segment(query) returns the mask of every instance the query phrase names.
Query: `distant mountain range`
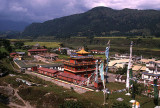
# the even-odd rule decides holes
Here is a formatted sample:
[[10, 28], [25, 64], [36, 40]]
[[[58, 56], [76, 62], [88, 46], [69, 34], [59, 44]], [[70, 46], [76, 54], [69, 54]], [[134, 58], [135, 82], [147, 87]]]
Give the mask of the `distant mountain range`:
[[0, 20], [0, 32], [13, 31], [23, 31], [26, 26], [30, 24], [25, 22], [20, 21], [18, 22], [19, 21], [15, 22], [17, 21], [5, 20]]
[[115, 10], [110, 8], [104, 7], [96, 7], [84, 13], [67, 16], [43, 22], [44, 23], [33, 23], [26, 27], [22, 34], [24, 36], [31, 36], [37, 38], [35, 37], [42, 36], [54, 36], [61, 37], [80, 36], [134, 36], [139, 35], [148, 36], [152, 35], [156, 36], [160, 36], [160, 11], [158, 10], [141, 10], [131, 9]]

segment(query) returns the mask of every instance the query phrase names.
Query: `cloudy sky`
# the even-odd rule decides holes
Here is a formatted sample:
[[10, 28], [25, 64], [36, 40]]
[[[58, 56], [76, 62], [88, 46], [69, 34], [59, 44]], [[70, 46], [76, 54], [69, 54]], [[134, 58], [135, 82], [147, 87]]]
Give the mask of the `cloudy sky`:
[[56, 18], [73, 14], [77, 13], [81, 13], [86, 11], [94, 7], [101, 6], [112, 7], [110, 8], [117, 9], [129, 8], [136, 9], [160, 9], [160, 0], [0, 0], [0, 19], [7, 19], [17, 21], [36, 22], [42, 22], [47, 20]]

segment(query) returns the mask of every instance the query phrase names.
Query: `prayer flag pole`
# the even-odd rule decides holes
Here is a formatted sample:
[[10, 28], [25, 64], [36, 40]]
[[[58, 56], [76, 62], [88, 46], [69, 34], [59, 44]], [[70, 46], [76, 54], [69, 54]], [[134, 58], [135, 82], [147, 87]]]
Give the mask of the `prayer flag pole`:
[[132, 49], [133, 41], [131, 41], [130, 50], [130, 54], [128, 66], [127, 70], [127, 74], [126, 85], [126, 90], [129, 92], [125, 95], [130, 95], [129, 91], [130, 85], [130, 76], [129, 75], [131, 67], [132, 55]]

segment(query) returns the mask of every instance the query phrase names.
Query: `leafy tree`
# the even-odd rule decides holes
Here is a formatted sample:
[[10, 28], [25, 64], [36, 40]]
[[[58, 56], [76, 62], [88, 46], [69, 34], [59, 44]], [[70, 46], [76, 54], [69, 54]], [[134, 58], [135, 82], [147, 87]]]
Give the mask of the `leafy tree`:
[[136, 82], [138, 81], [132, 81], [132, 89], [131, 87], [132, 94], [132, 98], [135, 98], [135, 95], [141, 95], [142, 93], [145, 89], [146, 88], [142, 85], [138, 83]]
[[83, 45], [83, 46], [86, 51], [88, 51], [89, 50], [86, 44]]
[[58, 44], [61, 46], [59, 47], [64, 47], [64, 44], [62, 43]]
[[118, 74], [123, 75], [127, 73], [127, 66], [126, 65], [122, 68], [118, 68], [118, 71], [117, 69], [116, 74]]
[[65, 49], [61, 50], [61, 54], [67, 55], [67, 51], [68, 50]]
[[14, 45], [16, 48], [21, 49], [24, 44], [23, 42], [15, 42]]
[[10, 44], [10, 41], [5, 39], [1, 39], [3, 40], [0, 40], [2, 46], [4, 46], [7, 51], [10, 52], [12, 51], [12, 48]]
[[157, 79], [154, 79], [154, 103], [157, 107], [158, 103], [158, 90], [157, 83]]

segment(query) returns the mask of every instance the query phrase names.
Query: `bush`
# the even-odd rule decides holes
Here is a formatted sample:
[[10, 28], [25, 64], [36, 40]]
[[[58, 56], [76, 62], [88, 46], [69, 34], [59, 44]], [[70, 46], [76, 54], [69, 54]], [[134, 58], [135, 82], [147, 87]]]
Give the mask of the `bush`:
[[81, 102], [77, 101], [65, 101], [64, 103], [60, 105], [60, 108], [84, 108], [83, 104]]
[[115, 102], [114, 104], [113, 102], [112, 108], [130, 108], [132, 107], [127, 104], [123, 102]]

